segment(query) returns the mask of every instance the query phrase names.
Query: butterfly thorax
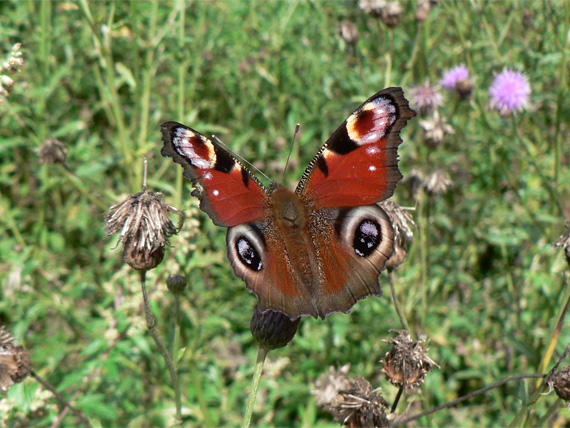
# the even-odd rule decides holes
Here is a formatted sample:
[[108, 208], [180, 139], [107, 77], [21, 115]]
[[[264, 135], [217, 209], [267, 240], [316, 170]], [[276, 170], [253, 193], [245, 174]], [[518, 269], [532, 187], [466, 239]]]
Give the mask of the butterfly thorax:
[[309, 218], [307, 206], [301, 201], [298, 195], [281, 185], [276, 188], [272, 194], [272, 208], [276, 227], [281, 238], [280, 241], [293, 274], [299, 282], [305, 285], [309, 290], [313, 288], [315, 279], [317, 278], [318, 264], [315, 254], [314, 245], [307, 230], [307, 223]]
[[307, 209], [297, 194], [294, 193], [284, 186], [280, 185], [272, 193], [273, 210], [275, 217], [278, 222], [282, 223], [282, 227], [287, 228], [297, 229], [299, 228], [304, 229], [307, 219]]

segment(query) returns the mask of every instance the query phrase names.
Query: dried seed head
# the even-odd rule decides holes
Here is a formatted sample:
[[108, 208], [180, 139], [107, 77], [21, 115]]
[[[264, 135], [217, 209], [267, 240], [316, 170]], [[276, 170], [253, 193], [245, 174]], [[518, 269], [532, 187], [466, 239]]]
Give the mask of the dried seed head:
[[453, 182], [447, 172], [441, 169], [436, 169], [429, 174], [425, 179], [423, 185], [426, 191], [436, 196], [446, 193], [449, 187], [453, 186]]
[[346, 43], [353, 46], [357, 44], [359, 40], [359, 32], [357, 27], [353, 21], [345, 20], [340, 23], [340, 36], [344, 39]]
[[259, 346], [268, 350], [276, 349], [286, 346], [293, 338], [297, 331], [301, 317], [292, 320], [283, 313], [278, 311], [270, 310], [263, 312], [256, 308], [252, 317], [250, 324], [250, 328], [253, 336]]
[[366, 13], [376, 18], [380, 18], [382, 15], [382, 10], [386, 4], [386, 0], [360, 0], [358, 3], [358, 7]]
[[315, 395], [318, 406], [325, 406], [331, 404], [341, 390], [349, 390], [352, 384], [350, 379], [347, 376], [350, 367], [350, 363], [338, 368], [338, 369], [332, 366], [329, 367], [329, 371], [320, 376], [315, 383], [316, 389], [311, 391], [313, 395]]
[[427, 78], [424, 85], [417, 85], [411, 88], [410, 95], [410, 103], [419, 114], [424, 115], [429, 113], [435, 110], [439, 107], [443, 105], [443, 98], [437, 86], [433, 86]]
[[570, 411], [570, 365], [553, 374], [548, 383], [549, 386], [554, 389], [557, 395], [566, 402], [568, 408]]
[[385, 266], [389, 269], [393, 269], [399, 266], [405, 261], [409, 247], [414, 242], [413, 229], [416, 226], [412, 218], [407, 211], [394, 202], [390, 201], [384, 201], [379, 205], [383, 208], [390, 218], [394, 231], [394, 251]]
[[381, 10], [381, 19], [384, 24], [392, 28], [397, 27], [400, 23], [402, 15], [404, 11], [399, 1], [391, 1], [386, 3], [384, 7]]
[[184, 275], [178, 274], [174, 274], [169, 276], [167, 280], [167, 286], [169, 290], [175, 294], [179, 295], [183, 292], [187, 285], [187, 279]]
[[413, 388], [420, 385], [425, 379], [425, 377], [434, 366], [439, 367], [428, 355], [425, 345], [425, 341], [414, 341], [406, 330], [389, 330], [399, 335], [391, 340], [393, 347], [381, 361], [384, 365], [382, 371], [386, 374], [386, 378], [393, 384], [400, 387], [409, 388]]
[[386, 414], [386, 409], [389, 407], [387, 402], [377, 391], [379, 390], [374, 390], [368, 381], [362, 377], [358, 376], [355, 380], [349, 380], [350, 384], [348, 388], [341, 390], [331, 404], [327, 406], [328, 410], [335, 415], [335, 420], [345, 426], [354, 427], [389, 427], [389, 421]]
[[13, 345], [14, 338], [3, 325], [0, 329], [0, 391], [3, 393], [7, 392], [15, 383], [21, 382], [30, 374], [32, 369], [31, 364], [31, 359], [29, 353], [20, 345]]
[[557, 242], [553, 244], [556, 247], [562, 247], [565, 252], [566, 259], [568, 264], [570, 265], [570, 224], [567, 224], [566, 229], [566, 230], [561, 236]]
[[432, 0], [419, 0], [416, 4], [415, 19], [420, 22], [427, 20], [431, 11], [432, 7], [433, 4], [437, 3]]
[[17, 43], [13, 45], [13, 46], [9, 55], [7, 59], [0, 68], [0, 71], [18, 71], [19, 67], [23, 66], [24, 62], [21, 50], [22, 43]]
[[119, 243], [124, 241], [123, 257], [130, 266], [138, 270], [148, 270], [154, 268], [162, 261], [168, 239], [172, 235], [178, 233], [179, 228], [175, 227], [168, 214], [173, 213], [181, 216], [183, 222], [183, 213], [179, 210], [166, 204], [163, 200], [160, 193], [148, 192], [142, 192], [137, 194], [130, 195], [125, 201], [111, 207], [104, 217], [106, 237], [120, 233]]
[[67, 150], [64, 144], [60, 141], [54, 138], [50, 137], [36, 150], [39, 153], [40, 159], [39, 158], [40, 163], [50, 164], [65, 163], [67, 155]]
[[428, 120], [420, 120], [420, 125], [424, 130], [424, 135], [427, 143], [433, 146], [436, 146], [443, 141], [446, 134], [454, 134], [455, 132], [452, 126], [448, 124], [445, 118], [440, 115], [438, 111], [434, 111], [432, 118]]

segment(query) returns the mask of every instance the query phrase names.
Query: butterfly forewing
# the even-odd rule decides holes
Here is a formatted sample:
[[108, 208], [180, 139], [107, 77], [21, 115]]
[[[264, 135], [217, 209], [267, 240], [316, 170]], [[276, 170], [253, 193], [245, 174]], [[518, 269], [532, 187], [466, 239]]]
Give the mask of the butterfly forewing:
[[223, 148], [196, 131], [186, 126], [176, 122], [166, 122], [161, 126], [164, 146], [161, 152], [162, 156], [168, 156], [184, 167], [184, 175], [199, 187], [194, 195], [199, 197], [201, 203], [200, 208], [208, 214], [215, 224], [228, 227], [256, 220], [265, 216], [268, 204], [268, 197], [266, 189], [248, 170]]
[[312, 161], [303, 175], [296, 191], [308, 204], [313, 204], [315, 208], [368, 205], [381, 201], [390, 197], [402, 176], [398, 168], [397, 146], [402, 142], [399, 133], [409, 119], [415, 115], [404, 96], [401, 88], [388, 88], [372, 96], [355, 111], [332, 135]]

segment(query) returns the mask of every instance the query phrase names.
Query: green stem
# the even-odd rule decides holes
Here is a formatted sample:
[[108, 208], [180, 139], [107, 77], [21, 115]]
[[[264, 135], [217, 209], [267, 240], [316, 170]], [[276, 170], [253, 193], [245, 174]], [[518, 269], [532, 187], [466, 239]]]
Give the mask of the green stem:
[[244, 417], [243, 428], [250, 428], [251, 420], [259, 386], [261, 377], [263, 370], [265, 359], [269, 351], [264, 348], [258, 347], [258, 352], [251, 389], [247, 404], [246, 413]]
[[428, 250], [427, 238], [429, 217], [427, 213], [427, 198], [425, 193], [422, 189], [418, 198], [419, 212], [419, 219], [418, 223], [420, 243], [420, 255], [421, 261], [420, 265], [421, 277], [421, 291], [423, 303], [423, 307], [422, 322], [424, 325], [427, 318], [428, 310], [428, 303], [427, 280], [428, 274], [427, 270], [428, 258], [427, 254]]
[[520, 144], [525, 150], [528, 155], [524, 159], [533, 166], [540, 177], [549, 194], [551, 198], [552, 202], [558, 210], [559, 214], [565, 214], [561, 204], [561, 199], [558, 194], [557, 189], [552, 186], [549, 181], [542, 172], [542, 168], [536, 163], [533, 152], [531, 149], [530, 144], [527, 140], [521, 137], [518, 131], [515, 115], [513, 113], [512, 117], [514, 134], [517, 140]]
[[[109, 90], [108, 98], [111, 104], [112, 117], [110, 119], [117, 126], [119, 137], [120, 148], [122, 152], [131, 189], [137, 189], [138, 185], [131, 169], [134, 153], [129, 143], [129, 139], [124, 119], [123, 112], [115, 81], [114, 66], [114, 61], [111, 46], [111, 29], [113, 24], [114, 8], [113, 2], [106, 27], [106, 32], [101, 39], [97, 29], [89, 8], [89, 4], [87, 0], [80, 0], [79, 5], [88, 24], [91, 30], [94, 43], [100, 54], [99, 56], [100, 66], [104, 71], [106, 88], [99, 88], [104, 91]], [[102, 98], [106, 97], [101, 94]]]
[[103, 211], [107, 211], [109, 207], [105, 202], [103, 202], [102, 198], [93, 191], [86, 188], [80, 178], [67, 166], [62, 165], [58, 163], [58, 167], [60, 167], [60, 171], [64, 174], [72, 185], [76, 187], [77, 190], [92, 203], [96, 206]]
[[182, 420], [181, 417], [181, 403], [180, 388], [176, 368], [166, 346], [163, 341], [156, 327], [156, 322], [151, 310], [146, 287], [146, 270], [142, 270], [140, 273], [141, 285], [143, 296], [145, 316], [149, 333], [157, 345], [166, 363], [171, 376], [175, 392], [176, 406], [176, 423], [180, 425]]
[[180, 298], [179, 294], [175, 293], [175, 312], [174, 335], [172, 347], [174, 349], [172, 350], [173, 360], [175, 368], [178, 366], [177, 349], [180, 331]]
[[414, 340], [418, 340], [417, 339], [414, 332], [410, 328], [406, 318], [403, 310], [397, 296], [394, 284], [393, 277], [393, 272], [388, 270], [388, 276], [392, 295], [397, 314], [402, 325], [406, 331], [408, 331]]
[[[178, 61], [178, 89], [177, 112], [177, 117], [179, 121], [184, 121], [185, 113], [185, 95], [186, 97], [185, 83], [187, 67], [187, 63], [185, 59]], [[185, 48], [185, 0], [179, 0], [178, 5], [179, 10], [178, 21], [178, 47], [180, 52], [184, 52]], [[181, 206], [184, 181], [183, 178], [183, 170], [177, 167], [176, 174], [176, 181], [175, 206]]]

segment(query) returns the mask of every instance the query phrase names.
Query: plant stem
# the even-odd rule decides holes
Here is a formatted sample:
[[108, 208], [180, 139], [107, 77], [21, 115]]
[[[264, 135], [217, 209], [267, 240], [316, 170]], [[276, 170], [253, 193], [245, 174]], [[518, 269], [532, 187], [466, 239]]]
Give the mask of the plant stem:
[[527, 378], [543, 378], [547, 376], [544, 374], [524, 374], [507, 378], [488, 386], [468, 394], [457, 399], [433, 408], [429, 410], [410, 417], [405, 418], [401, 420], [395, 420], [392, 426], [398, 426], [405, 425], [424, 416], [434, 413], [443, 409], [451, 407], [469, 399], [510, 382]]
[[92, 427], [92, 426], [84, 414], [71, 405], [55, 388], [55, 387], [45, 380], [40, 376], [32, 369], [31, 375], [41, 384], [47, 389], [55, 395], [66, 407], [70, 409], [81, 422], [84, 425], [88, 427]]
[[415, 333], [411, 330], [409, 326], [403, 310], [397, 296], [395, 289], [393, 278], [393, 272], [388, 270], [388, 276], [392, 295], [397, 314], [402, 325], [404, 329], [408, 331], [414, 340], [417, 340]]
[[151, 310], [146, 287], [146, 270], [140, 271], [141, 279], [141, 285], [143, 296], [145, 316], [146, 318], [148, 330], [158, 347], [167, 365], [172, 379], [175, 392], [176, 408], [176, 420], [177, 424], [181, 424], [181, 402], [179, 382], [175, 366], [171, 357], [156, 327], [156, 323]]
[[397, 395], [395, 398], [393, 405], [392, 405], [390, 413], [394, 413], [396, 409], [402, 395], [404, 388], [405, 387], [401, 386], [398, 391]]
[[248, 428], [250, 427], [253, 410], [256, 400], [258, 390], [265, 360], [268, 352], [265, 348], [259, 346], [257, 357], [251, 389], [247, 404], [246, 412], [243, 423], [242, 428]]

